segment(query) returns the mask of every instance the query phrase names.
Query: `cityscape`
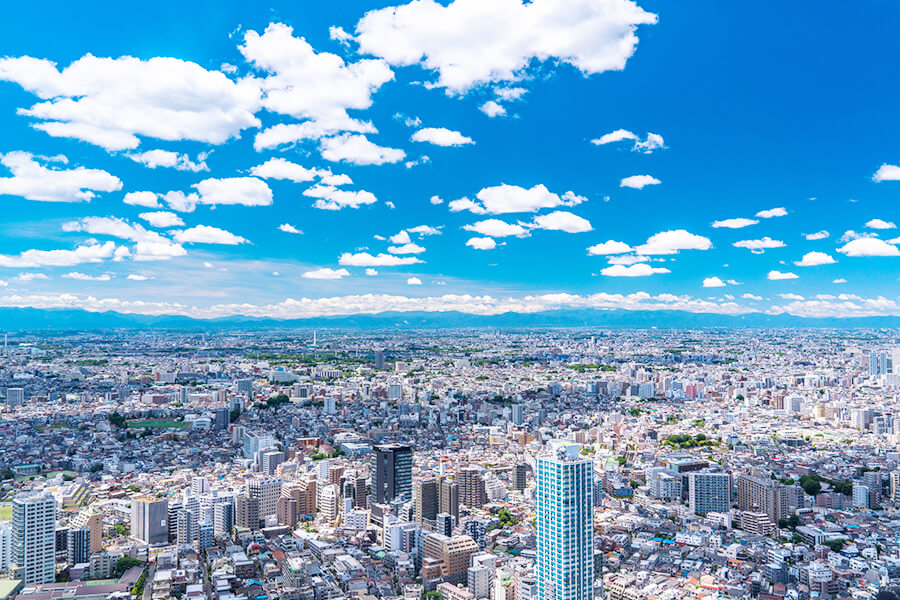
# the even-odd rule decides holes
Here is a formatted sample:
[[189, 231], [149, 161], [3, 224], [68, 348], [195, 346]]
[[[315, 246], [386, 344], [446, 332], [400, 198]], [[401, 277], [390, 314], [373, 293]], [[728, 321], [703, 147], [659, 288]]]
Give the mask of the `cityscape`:
[[0, 373], [5, 393], [0, 431], [3, 440], [0, 551], [3, 596], [22, 600], [211, 598], [215, 600], [353, 598], [475, 600], [695, 598], [873, 598], [892, 589], [900, 576], [897, 539], [900, 469], [896, 336], [888, 332], [845, 330], [524, 330], [311, 331], [206, 333], [142, 332], [11, 335], [6, 340]]
[[0, 600], [900, 600], [900, 77], [900, 1], [650, 0], [308, 0], [133, 2], [0, 3]]

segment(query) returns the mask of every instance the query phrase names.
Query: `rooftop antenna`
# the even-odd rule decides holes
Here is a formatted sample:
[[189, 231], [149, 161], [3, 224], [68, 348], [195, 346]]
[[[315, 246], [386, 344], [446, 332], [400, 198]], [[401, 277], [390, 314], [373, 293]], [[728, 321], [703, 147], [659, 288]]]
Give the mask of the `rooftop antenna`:
[[313, 345], [314, 347], [317, 346], [317, 330], [314, 330], [314, 336]]

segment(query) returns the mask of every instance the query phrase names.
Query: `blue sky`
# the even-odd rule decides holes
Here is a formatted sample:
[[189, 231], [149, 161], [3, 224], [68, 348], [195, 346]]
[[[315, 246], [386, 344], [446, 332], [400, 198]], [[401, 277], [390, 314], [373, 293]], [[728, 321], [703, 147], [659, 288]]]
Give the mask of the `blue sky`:
[[395, 310], [458, 310], [486, 314], [586, 307], [825, 316], [899, 315], [897, 195], [900, 190], [900, 113], [896, 110], [900, 7], [885, 1], [863, 1], [847, 12], [837, 3], [627, 2], [623, 0], [469, 0], [430, 2], [273, 3], [252, 8], [245, 3], [193, 3], [136, 9], [116, 3], [44, 11], [25, 5], [9, 7], [0, 28], [0, 201], [4, 202], [0, 262], [0, 306], [64, 307], [206, 317], [240, 314], [297, 317]]

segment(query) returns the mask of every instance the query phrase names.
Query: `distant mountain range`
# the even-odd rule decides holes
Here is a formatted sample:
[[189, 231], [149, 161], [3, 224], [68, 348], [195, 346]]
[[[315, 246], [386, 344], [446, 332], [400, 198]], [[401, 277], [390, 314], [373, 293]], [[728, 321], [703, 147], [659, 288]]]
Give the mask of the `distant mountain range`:
[[669, 311], [583, 310], [560, 310], [529, 314], [509, 313], [492, 316], [473, 315], [457, 312], [437, 313], [415, 312], [406, 313], [388, 312], [378, 314], [282, 320], [266, 318], [232, 317], [208, 320], [179, 316], [147, 316], [113, 312], [97, 313], [74, 309], [0, 308], [0, 331], [96, 330], [109, 329], [166, 329], [189, 330], [321, 328], [375, 329], [460, 328], [600, 327], [617, 328], [786, 328], [803, 327], [826, 328], [900, 328], [900, 317], [832, 318], [818, 319], [781, 315], [755, 314], [736, 316]]

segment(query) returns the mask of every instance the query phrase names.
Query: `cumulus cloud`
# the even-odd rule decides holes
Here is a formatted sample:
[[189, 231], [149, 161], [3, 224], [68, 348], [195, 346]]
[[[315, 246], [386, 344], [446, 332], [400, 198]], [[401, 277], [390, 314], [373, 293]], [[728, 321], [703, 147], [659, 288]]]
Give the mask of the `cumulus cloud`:
[[680, 229], [661, 232], [653, 235], [646, 242], [635, 249], [636, 253], [642, 255], [667, 255], [676, 254], [682, 250], [707, 250], [712, 248], [712, 243], [708, 238]]
[[887, 164], [885, 163], [879, 168], [873, 176], [873, 181], [877, 182], [888, 181], [900, 181], [900, 166]]
[[364, 205], [374, 204], [377, 200], [376, 196], [370, 192], [363, 190], [356, 191], [342, 190], [333, 186], [318, 184], [302, 192], [303, 195], [317, 199], [313, 206], [318, 209], [335, 211], [347, 207], [356, 209]]
[[430, 199], [430, 204], [435, 205], [439, 205], [443, 203], [443, 199], [436, 195], [433, 195]]
[[641, 152], [649, 154], [658, 149], [665, 148], [664, 140], [661, 135], [653, 133], [648, 133], [643, 141], [639, 136], [628, 130], [620, 129], [615, 131], [608, 133], [596, 139], [592, 139], [591, 143], [595, 145], [604, 145], [625, 140], [633, 141], [632, 150], [636, 152]]
[[43, 273], [34, 273], [31, 272], [27, 273], [21, 273], [14, 277], [15, 280], [21, 282], [28, 282], [36, 280], [48, 280], [51, 278], [49, 276]]
[[767, 275], [767, 279], [772, 280], [783, 280], [796, 279], [800, 276], [790, 272], [781, 272], [777, 270], [771, 270]]
[[[157, 260], [163, 260], [186, 255], [186, 251], [181, 245], [154, 231], [150, 231], [138, 224], [132, 224], [122, 219], [111, 217], [86, 217], [79, 220], [63, 223], [63, 231], [79, 231], [88, 233], [92, 235], [104, 235], [136, 242], [133, 258], [140, 261]], [[132, 255], [129, 251], [121, 252], [123, 246], [116, 250], [116, 260]]]
[[627, 244], [623, 242], [612, 240], [608, 240], [608, 241], [591, 246], [587, 250], [589, 255], [606, 255], [621, 254], [631, 252], [632, 248]]
[[800, 261], [795, 261], [794, 264], [798, 266], [816, 266], [820, 265], [833, 264], [836, 262], [833, 257], [828, 254], [823, 252], [814, 251], [805, 254]]
[[137, 192], [130, 192], [125, 194], [123, 201], [125, 204], [144, 207], [147, 208], [159, 208], [160, 206], [157, 194], [149, 191], [139, 191]]
[[479, 110], [491, 118], [501, 116], [505, 116], [507, 112], [504, 106], [493, 100], [488, 100], [479, 107]]
[[466, 242], [466, 246], [479, 250], [491, 250], [497, 247], [496, 241], [490, 237], [473, 237]]
[[176, 214], [168, 211], [160, 211], [158, 212], [148, 212], [140, 213], [139, 217], [148, 222], [152, 227], [165, 228], [179, 226], [183, 226], [184, 224], [183, 220]]
[[206, 179], [192, 186], [197, 190], [199, 197], [197, 202], [201, 204], [215, 205], [267, 206], [272, 204], [272, 191], [265, 182], [255, 177], [234, 177], [220, 179], [212, 178]]
[[528, 229], [520, 225], [508, 223], [499, 219], [487, 219], [475, 223], [463, 226], [463, 229], [480, 234], [484, 236], [497, 237], [517, 236], [523, 237], [528, 235]]
[[244, 238], [222, 229], [210, 226], [203, 225], [200, 225], [181, 231], [174, 232], [175, 239], [180, 243], [194, 243], [228, 245], [237, 245], [249, 242]]
[[394, 266], [409, 265], [424, 262], [417, 258], [410, 256], [398, 256], [391, 254], [380, 253], [375, 256], [367, 252], [360, 252], [358, 253], [342, 253], [339, 259], [339, 264], [343, 266], [368, 267], [389, 267]]
[[322, 139], [320, 146], [322, 157], [333, 162], [344, 162], [356, 165], [381, 165], [387, 163], [395, 163], [404, 159], [406, 155], [404, 150], [379, 146], [370, 141], [365, 135], [347, 133], [338, 136]]
[[810, 241], [814, 241], [828, 238], [831, 234], [826, 230], [822, 230], [820, 231], [808, 234], [804, 234], [805, 239]]
[[[96, 197], [96, 192], [112, 192], [122, 188], [122, 183], [120, 179], [102, 170], [79, 167], [72, 169], [48, 167], [38, 162], [32, 154], [17, 151], [7, 153], [0, 158], [0, 163], [11, 172], [12, 176], [0, 178], [0, 195], [9, 195], [20, 196], [30, 200], [52, 202], [74, 202], [89, 201]], [[0, 59], [0, 79], [2, 79], [2, 64], [4, 59]]]
[[443, 226], [438, 227], [434, 227], [426, 225], [419, 225], [406, 230], [407, 232], [419, 235], [421, 237], [436, 235], [441, 235], [441, 229]]
[[670, 273], [670, 269], [659, 267], [653, 267], [646, 263], [638, 263], [628, 266], [618, 264], [609, 266], [601, 270], [602, 275], [610, 277], [641, 277], [664, 273]]
[[589, 221], [568, 211], [555, 211], [549, 214], [536, 216], [533, 223], [534, 227], [546, 230], [563, 231], [569, 233], [580, 233], [592, 231], [593, 229]]
[[661, 181], [652, 176], [644, 174], [645, 175], [636, 175], [623, 178], [620, 182], [620, 187], [624, 187], [636, 189], [642, 189], [649, 185], [656, 185], [661, 184]]
[[17, 255], [0, 255], [0, 267], [13, 268], [66, 267], [87, 263], [97, 263], [112, 257], [116, 247], [115, 243], [109, 241], [102, 244], [96, 243], [78, 246], [71, 250], [64, 249], [52, 250], [42, 250], [32, 249], [24, 251]]
[[350, 272], [343, 268], [338, 269], [324, 268], [307, 271], [302, 274], [302, 277], [309, 279], [326, 280], [333, 280], [340, 279], [344, 277], [350, 276]]
[[139, 281], [145, 281], [150, 279], [152, 278], [144, 275], [136, 274], [129, 274], [127, 277], [128, 280]]
[[625, 0], [571, 0], [566, 2], [507, 0], [484, 2], [473, 0], [458, 0], [445, 6], [433, 0], [419, 0], [407, 4], [370, 11], [356, 25], [356, 39], [363, 53], [381, 57], [392, 65], [403, 66], [419, 64], [424, 68], [438, 72], [437, 81], [430, 85], [442, 87], [449, 93], [461, 94], [478, 85], [518, 80], [533, 61], [568, 63], [586, 75], [622, 69], [635, 50], [638, 40], [635, 32], [638, 25], [656, 23], [656, 16]]
[[303, 234], [303, 232], [292, 225], [287, 223], [282, 223], [284, 224], [279, 225], [278, 229], [283, 232], [287, 233], [296, 234]]
[[837, 278], [832, 281], [833, 284], [842, 284], [847, 282], [847, 280], [843, 278]]
[[397, 246], [392, 246], [388, 247], [388, 251], [392, 254], [417, 254], [425, 252], [425, 248], [414, 243], [407, 243]]
[[607, 258], [607, 262], [612, 265], [630, 265], [641, 262], [649, 262], [651, 259], [647, 256], [640, 256], [632, 254], [622, 254], [618, 255], [609, 255]]
[[129, 158], [150, 168], [154, 169], [160, 167], [173, 168], [177, 170], [194, 172], [207, 171], [209, 170], [205, 161], [206, 155], [204, 154], [199, 155], [196, 162], [191, 160], [189, 154], [157, 149], [138, 153], [132, 153], [126, 154]]
[[749, 293], [744, 293], [741, 297], [744, 299], [752, 300], [757, 301], [761, 301], [764, 299], [760, 296]]
[[779, 240], [775, 240], [767, 236], [760, 239], [742, 240], [733, 243], [733, 246], [748, 249], [754, 253], [760, 254], [769, 249], [784, 247], [785, 243]]
[[444, 147], [449, 147], [466, 145], [475, 143], [472, 138], [462, 135], [460, 132], [441, 127], [442, 128], [424, 128], [417, 131], [411, 136], [411, 140], [417, 142], [425, 142]]
[[568, 191], [561, 196], [551, 192], [542, 183], [529, 188], [512, 185], [502, 184], [481, 189], [476, 195], [478, 202], [465, 198], [449, 202], [451, 213], [467, 210], [476, 214], [502, 214], [524, 212], [536, 212], [545, 208], [554, 208], [562, 206], [571, 207], [585, 202], [586, 198], [576, 195], [573, 191]]
[[265, 162], [251, 168], [251, 174], [257, 177], [268, 179], [272, 179], [289, 180], [295, 182], [305, 182], [314, 180], [319, 174], [319, 169], [309, 169], [295, 163], [282, 158], [272, 158]]
[[851, 240], [836, 250], [838, 252], [844, 254], [850, 257], [879, 257], [900, 256], [900, 250], [896, 246], [878, 238], [868, 237], [864, 237]]
[[422, 285], [422, 280], [417, 277], [409, 277], [407, 280], [407, 284], [410, 285]]
[[876, 218], [869, 221], [865, 224], [866, 228], [883, 230], [886, 229], [895, 229], [897, 224], [880, 219]]
[[218, 145], [238, 136], [243, 129], [261, 125], [254, 114], [259, 108], [259, 86], [249, 81], [233, 81], [220, 71], [210, 71], [192, 62], [166, 57], [155, 57], [145, 61], [134, 57], [100, 58], [87, 54], [60, 71], [53, 62], [27, 57], [0, 59], [0, 80], [14, 81], [43, 101], [21, 109], [20, 113], [35, 120], [33, 126], [53, 136], [79, 139], [109, 150], [137, 149], [142, 135], [168, 141], [189, 140]]
[[365, 275], [370, 276], [376, 276], [378, 275], [378, 271], [376, 269], [372, 268], [368, 268], [366, 269], [365, 270]]
[[95, 281], [102, 282], [109, 281], [113, 278], [108, 274], [103, 274], [94, 276], [80, 272], [70, 272], [61, 276], [64, 278], [82, 281]]
[[775, 217], [779, 217], [786, 216], [787, 212], [785, 208], [781, 207], [774, 208], [760, 211], [755, 216], [759, 218], [766, 219]]
[[704, 279], [702, 283], [702, 287], [707, 288], [725, 287], [727, 285], [723, 280], [716, 276], [712, 276]]
[[306, 139], [316, 139], [342, 132], [375, 133], [374, 125], [349, 117], [348, 110], [363, 110], [371, 107], [373, 94], [385, 83], [395, 78], [393, 72], [384, 61], [368, 59], [347, 64], [339, 55], [325, 52], [317, 53], [303, 37], [294, 37], [292, 27], [281, 23], [271, 23], [261, 35], [255, 31], [248, 31], [239, 50], [247, 60], [262, 76], [246, 79], [262, 89], [262, 106], [269, 111], [295, 118], [300, 123], [281, 123], [259, 133], [254, 145], [259, 150]]
[[721, 228], [738, 229], [754, 225], [759, 223], [758, 220], [746, 218], [732, 218], [723, 220], [715, 221], [710, 225], [714, 228]]

